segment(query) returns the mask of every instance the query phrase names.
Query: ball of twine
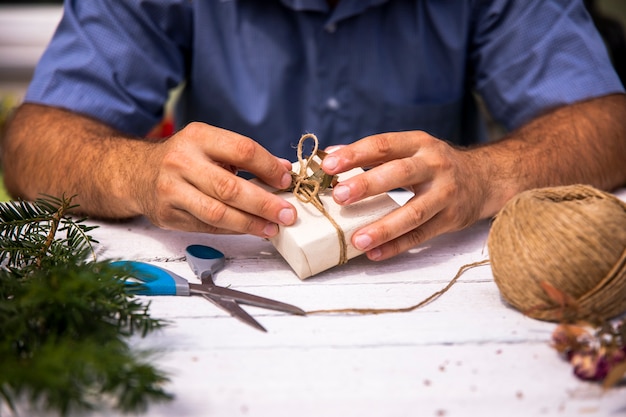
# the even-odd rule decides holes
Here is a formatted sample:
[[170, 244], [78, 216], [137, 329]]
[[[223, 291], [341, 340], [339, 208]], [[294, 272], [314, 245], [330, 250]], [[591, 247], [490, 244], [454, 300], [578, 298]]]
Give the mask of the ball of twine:
[[494, 219], [488, 238], [488, 245], [494, 278], [503, 298], [511, 305], [530, 317], [551, 321], [605, 320], [626, 312], [626, 204], [614, 196], [585, 185], [570, 186], [536, 189], [521, 193], [508, 202]]

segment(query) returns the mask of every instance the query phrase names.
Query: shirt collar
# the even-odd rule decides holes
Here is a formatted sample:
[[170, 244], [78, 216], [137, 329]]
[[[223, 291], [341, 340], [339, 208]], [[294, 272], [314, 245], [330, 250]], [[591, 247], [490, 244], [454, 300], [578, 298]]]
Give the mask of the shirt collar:
[[[389, 1], [390, 0], [341, 0], [333, 12], [332, 20], [336, 21], [350, 17], [361, 13], [368, 8], [381, 5]], [[313, 11], [327, 13], [332, 12], [326, 0], [280, 0], [285, 6], [297, 11]]]

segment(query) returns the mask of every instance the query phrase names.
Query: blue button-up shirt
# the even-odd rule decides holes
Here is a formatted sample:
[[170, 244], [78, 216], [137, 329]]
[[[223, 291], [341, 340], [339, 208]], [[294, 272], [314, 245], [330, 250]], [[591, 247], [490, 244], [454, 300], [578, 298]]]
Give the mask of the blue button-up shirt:
[[484, 138], [475, 97], [480, 95], [494, 118], [511, 129], [556, 106], [623, 90], [594, 26], [580, 0], [342, 0], [334, 10], [323, 0], [67, 0], [61, 24], [38, 67], [25, 101], [59, 106], [95, 117], [125, 132], [142, 136], [160, 119], [171, 88], [185, 83], [177, 104], [176, 121], [180, 127], [190, 121], [201, 121], [241, 133], [258, 141], [276, 155], [294, 160], [294, 146], [302, 133], [315, 132], [323, 146], [351, 142], [367, 135], [383, 132], [419, 129], [451, 142], [467, 144]]

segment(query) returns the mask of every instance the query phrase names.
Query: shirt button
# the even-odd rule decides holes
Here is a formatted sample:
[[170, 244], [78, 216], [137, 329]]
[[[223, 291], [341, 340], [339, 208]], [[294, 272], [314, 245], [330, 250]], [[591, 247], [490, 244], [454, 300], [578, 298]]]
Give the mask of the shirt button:
[[327, 33], [331, 33], [329, 34], [335, 33], [335, 32], [337, 28], [336, 24], [332, 23], [327, 25], [326, 25], [325, 29]]
[[326, 102], [326, 106], [329, 110], [333, 110], [334, 111], [339, 109], [340, 107], [340, 102], [334, 97], [330, 97]]

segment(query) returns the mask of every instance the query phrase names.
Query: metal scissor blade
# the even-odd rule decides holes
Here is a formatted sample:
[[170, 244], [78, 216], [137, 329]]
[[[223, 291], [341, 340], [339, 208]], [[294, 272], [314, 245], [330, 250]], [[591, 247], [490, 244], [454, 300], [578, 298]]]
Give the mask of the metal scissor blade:
[[228, 288], [216, 286], [210, 287], [211, 293], [221, 298], [229, 298], [240, 303], [253, 306], [279, 311], [299, 315], [306, 315], [306, 312], [296, 306], [251, 294]]
[[191, 294], [208, 295], [214, 293], [213, 288], [204, 284], [189, 283], [189, 289]]
[[218, 296], [212, 296], [208, 294], [202, 294], [203, 297], [214, 304], [230, 314], [232, 317], [236, 318], [245, 323], [263, 332], [268, 332], [265, 328], [249, 314], [238, 305], [236, 301], [229, 299], [223, 299]]

